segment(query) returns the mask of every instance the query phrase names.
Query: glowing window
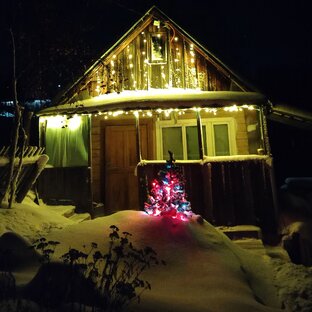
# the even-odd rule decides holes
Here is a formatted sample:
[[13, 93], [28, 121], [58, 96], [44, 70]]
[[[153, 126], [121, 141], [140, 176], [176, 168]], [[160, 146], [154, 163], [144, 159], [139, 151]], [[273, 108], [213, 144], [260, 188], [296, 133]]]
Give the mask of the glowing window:
[[166, 49], [167, 51], [167, 46], [166, 41], [167, 43], [167, 38], [166, 33], [156, 33], [151, 35], [150, 45], [151, 63], [157, 64], [166, 63], [167, 61], [167, 56]]
[[[196, 120], [182, 119], [173, 124], [173, 120], [159, 121], [157, 127], [157, 143], [158, 141], [157, 156], [158, 159], [168, 159], [168, 150], [172, 151], [175, 155], [175, 159], [182, 160], [193, 160], [200, 159], [198, 136], [198, 132]], [[227, 156], [236, 154], [235, 127], [233, 118], [215, 118], [211, 119], [202, 119], [202, 126], [203, 140], [204, 154], [208, 156]]]

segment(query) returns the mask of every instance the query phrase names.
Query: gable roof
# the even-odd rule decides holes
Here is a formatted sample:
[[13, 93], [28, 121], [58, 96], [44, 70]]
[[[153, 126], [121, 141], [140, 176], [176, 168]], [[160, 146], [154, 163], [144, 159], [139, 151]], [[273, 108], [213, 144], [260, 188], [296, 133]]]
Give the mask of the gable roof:
[[199, 43], [178, 25], [155, 6], [154, 6], [146, 12], [144, 16], [137, 21], [124, 35], [95, 62], [87, 69], [83, 75], [76, 80], [76, 82], [63, 92], [54, 102], [56, 104], [62, 104], [71, 101], [74, 96], [73, 91], [92, 71], [96, 70], [97, 67], [106, 62], [109, 57], [119, 52], [132, 40], [141, 33], [148, 24], [154, 19], [160, 20], [166, 22], [168, 26], [173, 28], [183, 36], [187, 41], [194, 43], [203, 56], [207, 58], [214, 66], [234, 83], [241, 91], [255, 91], [255, 88], [250, 86], [231, 70], [214, 55]]
[[[86, 70], [84, 74], [75, 81], [75, 83], [68, 88], [53, 101], [53, 106], [38, 113], [40, 114], [62, 112], [68, 112], [72, 109], [76, 112], [83, 112], [86, 107], [93, 106], [93, 108], [85, 110], [90, 112], [96, 106], [108, 104], [113, 104], [110, 98], [105, 93], [105, 101], [103, 97], [101, 103], [98, 101], [89, 101], [87, 97], [81, 92], [100, 70], [105, 66], [110, 66], [110, 63], [118, 53], [123, 53], [132, 41], [138, 38], [139, 35], [144, 33], [144, 30], [151, 25], [155, 25], [155, 22], [161, 23], [174, 34], [179, 37], [191, 47], [193, 47], [196, 52], [201, 59], [201, 62], [205, 62], [204, 66], [208, 66], [218, 75], [233, 87], [223, 88], [217, 88], [218, 92], [205, 91], [206, 95], [197, 96], [197, 99], [201, 98], [207, 100], [210, 104], [217, 100], [224, 100], [224, 103], [231, 104], [236, 103], [246, 104], [248, 100], [254, 99], [258, 103], [266, 103], [264, 96], [256, 92], [255, 88], [251, 86], [242, 79], [231, 70], [214, 55], [194, 39], [184, 30], [155, 6], [154, 6], [146, 12], [144, 16], [135, 23], [124, 35], [95, 62]], [[120, 103], [127, 100], [129, 96], [122, 91], [115, 101]], [[140, 99], [146, 102], [151, 101], [155, 102], [155, 97], [151, 99], [149, 95]], [[198, 90], [192, 90], [188, 89], [190, 94], [197, 93]], [[171, 101], [177, 100], [177, 98], [171, 96]], [[172, 36], [169, 46], [174, 38]], [[231, 103], [230, 102], [231, 95], [233, 99]], [[212, 93], [219, 93], [217, 96]], [[225, 91], [230, 91], [227, 95]], [[223, 91], [222, 96], [219, 92]], [[240, 95], [237, 93], [246, 93]]]

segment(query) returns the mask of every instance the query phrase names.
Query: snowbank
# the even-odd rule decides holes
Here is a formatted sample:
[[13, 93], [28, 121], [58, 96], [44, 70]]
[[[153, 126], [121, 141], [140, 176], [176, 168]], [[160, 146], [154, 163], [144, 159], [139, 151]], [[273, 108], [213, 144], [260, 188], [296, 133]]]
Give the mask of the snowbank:
[[45, 236], [46, 234], [54, 229], [60, 229], [68, 225], [76, 223], [53, 210], [53, 208], [43, 205], [37, 206], [28, 196], [21, 205], [16, 203], [11, 209], [0, 208], [0, 236], [7, 232], [12, 232], [17, 234], [32, 242], [40, 236]]
[[[150, 246], [157, 251], [159, 258], [165, 260], [168, 265], [155, 267], [145, 272], [143, 278], [151, 283], [153, 289], [143, 294], [141, 303], [133, 306], [133, 311], [177, 311], [182, 312], [211, 311], [215, 312], [220, 311], [246, 312], [255, 311], [280, 311], [283, 304], [288, 312], [311, 311], [311, 269], [280, 260], [273, 259], [268, 256], [262, 257], [238, 246], [220, 231], [197, 215], [185, 222], [161, 217], [152, 217], [138, 211], [122, 211], [112, 215], [78, 223], [64, 217], [50, 207], [34, 205], [28, 198], [26, 203], [15, 206], [12, 210], [0, 209], [0, 247], [6, 243], [20, 250], [20, 258], [28, 247], [30, 242], [42, 235], [49, 240], [57, 241], [61, 243], [56, 249], [54, 256], [55, 261], [72, 247], [83, 251], [89, 248], [91, 242], [97, 243], [100, 251], [106, 251], [108, 244], [109, 225], [116, 225], [123, 231], [133, 233], [131, 240], [136, 247]], [[38, 255], [25, 253], [24, 260], [18, 260], [26, 263], [20, 265], [16, 263], [14, 274], [19, 285], [25, 285], [34, 277], [38, 269]], [[32, 283], [33, 287], [39, 287], [36, 283]]]

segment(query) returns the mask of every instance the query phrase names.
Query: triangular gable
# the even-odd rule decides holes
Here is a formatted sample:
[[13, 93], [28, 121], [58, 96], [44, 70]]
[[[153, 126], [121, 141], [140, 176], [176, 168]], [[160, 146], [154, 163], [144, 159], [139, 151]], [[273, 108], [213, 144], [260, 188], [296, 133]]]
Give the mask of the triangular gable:
[[125, 91], [159, 89], [189, 89], [207, 91], [252, 91], [248, 86], [219, 60], [197, 42], [180, 27], [157, 8], [152, 7], [119, 41], [99, 58], [71, 88], [67, 90], [56, 104], [63, 104], [92, 98], [103, 94], [114, 93], [121, 93]]

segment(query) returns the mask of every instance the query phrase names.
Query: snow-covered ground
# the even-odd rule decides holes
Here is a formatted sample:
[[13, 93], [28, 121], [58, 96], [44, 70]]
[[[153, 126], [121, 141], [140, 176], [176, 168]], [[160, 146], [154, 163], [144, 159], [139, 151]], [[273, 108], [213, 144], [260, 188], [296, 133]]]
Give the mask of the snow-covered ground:
[[[253, 239], [246, 240], [241, 244], [231, 241], [227, 236], [197, 215], [185, 222], [166, 218], [149, 216], [143, 212], [135, 211], [122, 211], [112, 215], [82, 222], [63, 216], [65, 208], [59, 207], [38, 206], [28, 196], [22, 204], [16, 204], [12, 210], [0, 208], [0, 250], [8, 247], [15, 248], [16, 260], [13, 273], [19, 286], [25, 285], [31, 281], [39, 268], [38, 257], [26, 246], [41, 236], [61, 243], [56, 249], [54, 256], [55, 260], [71, 248], [82, 250], [93, 242], [97, 243], [100, 250], [106, 250], [110, 225], [116, 225], [123, 231], [132, 233], [131, 240], [136, 247], [150, 246], [157, 251], [159, 258], [165, 260], [168, 265], [154, 267], [144, 272], [144, 278], [152, 284], [152, 290], [143, 293], [140, 304], [134, 303], [130, 311], [179, 311], [183, 312], [194, 311], [231, 311], [235, 312], [268, 311], [312, 311], [312, 268], [293, 264], [277, 249], [271, 248], [267, 254], [264, 249], [259, 254], [259, 249], [252, 247], [257, 245]], [[0, 311], [5, 311], [5, 307], [0, 305]]]

